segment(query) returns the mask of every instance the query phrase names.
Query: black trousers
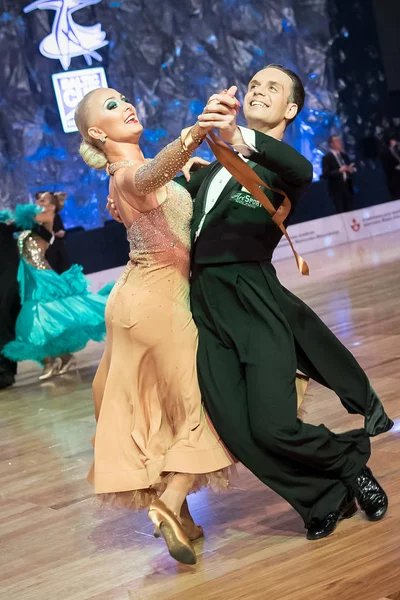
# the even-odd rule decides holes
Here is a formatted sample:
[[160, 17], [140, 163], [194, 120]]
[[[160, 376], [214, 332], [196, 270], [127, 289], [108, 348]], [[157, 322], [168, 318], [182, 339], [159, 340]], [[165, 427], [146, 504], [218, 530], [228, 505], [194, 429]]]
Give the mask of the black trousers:
[[4, 224], [0, 224], [0, 389], [13, 383], [17, 368], [17, 364], [3, 356], [1, 353], [2, 348], [9, 342], [15, 339], [15, 325], [20, 309], [20, 299], [17, 278], [17, 274], [19, 262], [19, 255], [16, 242], [12, 237], [13, 233], [12, 228]]
[[336, 213], [339, 214], [353, 210], [354, 199], [354, 195], [347, 184], [344, 181], [341, 186], [333, 191], [331, 189], [331, 197], [335, 206]]
[[[322, 518], [338, 507], [370, 456], [370, 436], [389, 430], [392, 425], [364, 372], [350, 353], [307, 305], [281, 286], [271, 264], [243, 263], [201, 267], [194, 265], [191, 292], [192, 311], [199, 331], [198, 370], [200, 386], [205, 403], [217, 431], [231, 452], [262, 481], [288, 501], [301, 515], [307, 528], [313, 518]], [[297, 397], [294, 376], [297, 368], [336, 392], [349, 412], [365, 415], [365, 427], [336, 435], [323, 425], [316, 426], [305, 423], [297, 418]]]

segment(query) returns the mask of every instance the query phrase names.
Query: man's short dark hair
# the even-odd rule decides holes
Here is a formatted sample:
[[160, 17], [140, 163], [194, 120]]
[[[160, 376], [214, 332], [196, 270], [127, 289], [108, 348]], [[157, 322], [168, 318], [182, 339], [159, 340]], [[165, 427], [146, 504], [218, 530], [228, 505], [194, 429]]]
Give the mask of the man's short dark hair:
[[330, 147], [332, 143], [334, 139], [334, 138], [338, 138], [341, 137], [337, 134], [333, 134], [328, 137], [328, 144]]
[[303, 108], [305, 101], [305, 90], [302, 82], [299, 76], [295, 72], [291, 70], [286, 68], [279, 64], [270, 64], [263, 68], [274, 68], [279, 70], [286, 74], [290, 78], [292, 82], [292, 91], [288, 99], [288, 103], [293, 103], [297, 105], [298, 109], [296, 115], [293, 119], [288, 120], [288, 124], [294, 121]]

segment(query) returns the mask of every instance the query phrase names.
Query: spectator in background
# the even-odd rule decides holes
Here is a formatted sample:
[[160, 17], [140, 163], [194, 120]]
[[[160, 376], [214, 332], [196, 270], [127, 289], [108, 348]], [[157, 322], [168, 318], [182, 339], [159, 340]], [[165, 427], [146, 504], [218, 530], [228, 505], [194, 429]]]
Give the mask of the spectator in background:
[[328, 140], [330, 151], [322, 158], [322, 177], [328, 181], [329, 194], [335, 206], [337, 213], [347, 212], [353, 209], [353, 202], [354, 190], [352, 176], [356, 171], [354, 163], [351, 163], [348, 155], [344, 152], [342, 140], [338, 135], [331, 135]]
[[392, 200], [400, 199], [400, 152], [398, 136], [391, 132], [387, 132], [384, 137], [384, 145], [381, 152], [381, 162], [386, 175], [387, 183]]
[[46, 253], [46, 259], [54, 271], [59, 274], [63, 273], [69, 269], [71, 265], [66, 252], [64, 241], [65, 231], [62, 219], [59, 213], [63, 209], [67, 194], [60, 192], [54, 192], [38, 191], [35, 195], [35, 199], [37, 202], [39, 198], [47, 194], [54, 196], [57, 200], [56, 206], [61, 207], [56, 210], [53, 226], [53, 230], [54, 238]]

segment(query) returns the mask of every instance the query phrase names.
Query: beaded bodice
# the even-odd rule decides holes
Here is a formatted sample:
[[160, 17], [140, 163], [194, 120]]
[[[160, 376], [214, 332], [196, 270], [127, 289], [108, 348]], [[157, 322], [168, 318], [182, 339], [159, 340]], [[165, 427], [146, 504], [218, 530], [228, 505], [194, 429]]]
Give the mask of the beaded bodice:
[[51, 268], [45, 257], [45, 252], [48, 247], [48, 243], [31, 231], [27, 230], [21, 233], [18, 239], [18, 244], [20, 252], [24, 259], [35, 268], [41, 270], [48, 270]]
[[178, 268], [182, 274], [188, 275], [190, 258], [190, 227], [193, 209], [192, 200], [187, 190], [172, 181], [166, 185], [167, 196], [164, 202], [154, 209], [141, 214], [132, 224], [127, 231], [127, 235], [130, 246], [130, 259], [136, 264], [146, 267], [159, 267], [173, 266]]

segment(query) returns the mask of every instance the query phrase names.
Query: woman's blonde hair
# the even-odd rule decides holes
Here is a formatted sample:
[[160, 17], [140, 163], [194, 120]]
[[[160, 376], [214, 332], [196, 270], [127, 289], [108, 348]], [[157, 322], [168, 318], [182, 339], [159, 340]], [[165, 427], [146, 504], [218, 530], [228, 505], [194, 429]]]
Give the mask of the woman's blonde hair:
[[78, 129], [82, 137], [79, 152], [85, 162], [92, 168], [100, 170], [106, 169], [108, 161], [104, 150], [97, 144], [101, 143], [89, 136], [88, 132], [90, 117], [90, 103], [91, 97], [96, 90], [92, 90], [86, 94], [77, 106], [75, 113], [75, 121]]

